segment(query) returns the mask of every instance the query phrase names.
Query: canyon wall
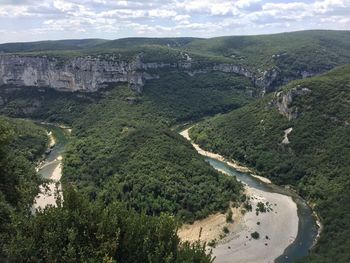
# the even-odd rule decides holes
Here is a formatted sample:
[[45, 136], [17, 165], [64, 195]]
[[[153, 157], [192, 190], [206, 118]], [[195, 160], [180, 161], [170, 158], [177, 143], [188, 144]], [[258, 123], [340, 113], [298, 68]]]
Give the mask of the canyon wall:
[[158, 62], [147, 63], [142, 61], [139, 55], [128, 61], [122, 60], [116, 55], [107, 55], [76, 57], [60, 57], [32, 55], [30, 56], [4, 54], [0, 56], [0, 85], [8, 84], [18, 86], [26, 86], [51, 87], [57, 90], [66, 91], [96, 91], [110, 83], [114, 83], [123, 82], [128, 84], [133, 91], [141, 92], [147, 80], [159, 78], [158, 70], [178, 70], [186, 72], [191, 75], [200, 74], [204, 74], [212, 71], [216, 71], [241, 75], [251, 79], [253, 85], [261, 89], [262, 93], [274, 89], [274, 82], [279, 78], [279, 70], [273, 69], [264, 72], [258, 76], [242, 66], [225, 63], [207, 63], [202, 67], [196, 62], [187, 60], [174, 63]]

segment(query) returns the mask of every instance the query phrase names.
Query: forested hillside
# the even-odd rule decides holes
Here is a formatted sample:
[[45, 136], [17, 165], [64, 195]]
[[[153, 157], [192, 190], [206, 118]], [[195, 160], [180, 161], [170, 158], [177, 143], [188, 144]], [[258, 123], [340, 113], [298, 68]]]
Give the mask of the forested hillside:
[[0, 216], [1, 220], [0, 227], [0, 260], [4, 255], [4, 245], [11, 240], [11, 236], [13, 229], [13, 215], [19, 211], [25, 211], [32, 203], [35, 196], [39, 192], [38, 185], [42, 182], [39, 176], [35, 171], [33, 162], [42, 155], [46, 149], [47, 143], [47, 136], [45, 130], [27, 121], [18, 120], [14, 121], [0, 116]]
[[[145, 257], [150, 262], [166, 261], [171, 262], [209, 262], [210, 258], [199, 244], [192, 246], [180, 243], [176, 234], [178, 223], [202, 218], [216, 211], [226, 211], [230, 201], [240, 204], [242, 186], [234, 178], [225, 176], [217, 172], [198, 155], [188, 142], [169, 127], [179, 121], [235, 108], [245, 104], [252, 99], [242, 88], [249, 84], [245, 79], [233, 75], [213, 74], [210, 82], [203, 81], [189, 83], [186, 89], [180, 89], [189, 76], [169, 75], [169, 79], [181, 81], [167, 87], [175, 92], [162, 97], [161, 82], [150, 82], [147, 91], [143, 94], [138, 94], [129, 90], [126, 86], [114, 86], [97, 93], [63, 93], [48, 89], [22, 88], [8, 87], [2, 90], [2, 96], [7, 100], [1, 112], [14, 117], [24, 117], [69, 124], [73, 129], [72, 139], [64, 157], [63, 177], [65, 202], [56, 209], [52, 208], [35, 217], [28, 217], [23, 221], [22, 213], [10, 227], [17, 223], [16, 231], [9, 227], [9, 232], [17, 235], [9, 235], [5, 246], [6, 256], [19, 262], [30, 257], [35, 261], [42, 257], [44, 262], [56, 257], [64, 261], [71, 257], [75, 261], [110, 259], [118, 259], [122, 262], [144, 262]], [[213, 88], [216, 98], [206, 104], [199, 104], [203, 95], [207, 96]], [[193, 96], [188, 98], [182, 95], [193, 89]], [[112, 220], [117, 223], [108, 227], [103, 226]], [[163, 111], [158, 102], [170, 107]], [[176, 216], [164, 216], [163, 211]], [[57, 244], [65, 249], [56, 250]], [[143, 241], [151, 240], [148, 244]]]
[[333, 31], [316, 30], [312, 31], [303, 31], [268, 35], [248, 36], [233, 36], [212, 38], [203, 40], [204, 39], [195, 40], [186, 45], [186, 49], [195, 53], [205, 54], [209, 56], [219, 56], [227, 58], [239, 64], [262, 70], [271, 67], [276, 66], [287, 74], [304, 71], [313, 71], [326, 70], [335, 65], [343, 64], [349, 61], [350, 55], [350, 49], [349, 45], [350, 39], [350, 33], [347, 31]]
[[31, 207], [42, 180], [34, 170], [35, 162], [46, 150], [48, 138], [44, 129], [28, 121], [10, 119], [1, 117], [0, 123], [0, 255], [1, 262], [102, 262], [146, 262], [211, 262], [211, 256], [206, 254], [203, 246], [198, 243], [191, 245], [187, 243], [181, 243], [177, 235], [178, 222], [171, 216], [162, 214], [158, 217], [148, 216], [143, 213], [138, 213], [119, 202], [111, 202], [107, 205], [102, 202], [91, 202], [73, 188], [67, 184], [63, 195], [64, 203], [59, 201], [57, 208], [51, 207], [32, 215]]
[[258, 101], [227, 114], [221, 115], [203, 122], [191, 129], [191, 137], [198, 143], [210, 151], [217, 152], [246, 164], [278, 183], [294, 185], [301, 195], [309, 200], [319, 214], [324, 228], [320, 239], [315, 249], [308, 260], [312, 262], [346, 262], [350, 260], [350, 255], [347, 249], [350, 245], [348, 240], [350, 225], [349, 187], [350, 165], [350, 109], [349, 105], [350, 83], [350, 66], [344, 66], [321, 76], [305, 80], [292, 82], [280, 91], [269, 95]]

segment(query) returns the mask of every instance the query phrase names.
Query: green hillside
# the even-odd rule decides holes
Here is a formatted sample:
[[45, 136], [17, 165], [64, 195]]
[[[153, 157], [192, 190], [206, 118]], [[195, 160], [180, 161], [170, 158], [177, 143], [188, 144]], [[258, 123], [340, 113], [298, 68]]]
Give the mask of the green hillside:
[[[227, 114], [221, 115], [203, 122], [191, 130], [191, 135], [194, 140], [208, 150], [220, 153], [229, 158], [235, 159], [252, 167], [262, 174], [281, 184], [292, 184], [306, 198], [313, 204], [320, 217], [324, 227], [320, 240], [308, 260], [312, 262], [346, 262], [350, 260], [350, 255], [348, 251], [350, 230], [350, 206], [348, 190], [350, 186], [349, 180], [350, 172], [350, 66], [344, 66], [318, 77], [293, 82], [284, 87], [281, 92], [273, 93], [258, 101]], [[283, 111], [285, 116], [280, 113], [278, 107], [289, 94], [293, 100], [287, 104], [287, 111]], [[289, 127], [293, 129], [288, 136], [289, 143], [282, 143], [285, 132]]]
[[64, 50], [78, 50], [90, 48], [103, 43], [107, 42], [109, 40], [97, 39], [74, 39], [70, 40], [66, 40], [46, 41], [28, 42], [24, 42], [10, 43], [0, 44], [0, 52], [8, 53], [31, 52], [41, 51]]
[[329, 31], [319, 30], [317, 31], [304, 31], [269, 35], [249, 36], [239, 36], [221, 37], [204, 40], [197, 40], [186, 45], [185, 49], [191, 52], [204, 55], [229, 58], [232, 63], [242, 65], [257, 73], [274, 68], [281, 73], [275, 84], [276, 86], [297, 78], [301, 78], [302, 72], [317, 74], [329, 70], [338, 65], [350, 63], [350, 31]]
[[185, 37], [183, 38], [125, 38], [108, 41], [104, 43], [96, 45], [95, 44], [95, 48], [102, 49], [127, 49], [139, 46], [154, 45], [170, 47], [175, 48], [180, 48], [190, 43], [195, 40], [200, 39], [198, 38]]

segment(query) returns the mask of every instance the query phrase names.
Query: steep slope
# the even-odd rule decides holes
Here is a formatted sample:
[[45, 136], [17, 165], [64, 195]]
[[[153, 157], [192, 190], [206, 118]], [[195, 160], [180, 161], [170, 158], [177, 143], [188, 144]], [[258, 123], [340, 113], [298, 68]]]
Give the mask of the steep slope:
[[34, 162], [39, 159], [46, 149], [47, 147], [48, 139], [44, 129], [28, 121], [8, 119], [0, 116], [0, 132], [1, 130], [0, 145], [0, 197], [5, 200], [10, 204], [14, 206], [26, 206], [31, 203], [31, 202], [38, 191], [38, 187], [40, 180], [34, 170]]
[[210, 151], [218, 152], [228, 157], [247, 164], [271, 179], [277, 183], [294, 185], [299, 192], [309, 200], [319, 214], [324, 227], [320, 240], [308, 260], [314, 262], [348, 262], [350, 258], [348, 250], [350, 229], [350, 196], [348, 192], [350, 185], [350, 106], [350, 66], [344, 66], [318, 77], [292, 82], [280, 91], [269, 95], [261, 100], [227, 114], [210, 119], [193, 128], [191, 135], [195, 141]]
[[47, 139], [46, 132], [41, 128], [29, 122], [21, 120], [14, 120], [6, 118], [0, 116], [0, 219], [0, 261], [3, 262], [3, 257], [5, 256], [4, 247], [11, 239], [10, 235], [14, 232], [13, 227], [14, 215], [28, 208], [31, 204], [38, 191], [38, 186], [41, 182], [40, 178], [36, 173], [34, 167], [34, 161], [37, 160], [46, 149]]

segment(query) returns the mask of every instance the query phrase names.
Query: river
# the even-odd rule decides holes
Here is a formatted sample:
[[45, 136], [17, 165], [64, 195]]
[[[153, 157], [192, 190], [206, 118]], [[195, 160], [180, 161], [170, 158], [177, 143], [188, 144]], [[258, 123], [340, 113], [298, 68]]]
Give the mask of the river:
[[[278, 263], [285, 262], [292, 262], [308, 255], [309, 251], [313, 244], [317, 235], [317, 226], [311, 210], [305, 201], [294, 192], [283, 187], [268, 183], [262, 181], [248, 173], [238, 171], [224, 162], [210, 157], [205, 157], [206, 161], [213, 167], [231, 176], [234, 176], [249, 188], [264, 197], [271, 198], [271, 193], [275, 197], [280, 195], [287, 199], [292, 199], [297, 208], [297, 233], [292, 243], [285, 247], [279, 255], [274, 261]], [[62, 156], [66, 145], [69, 139], [70, 130], [53, 124], [40, 124], [47, 130], [52, 132], [56, 144], [46, 158], [44, 163], [40, 167], [39, 172], [44, 178], [53, 179], [54, 174], [61, 176]], [[227, 243], [214, 250], [214, 254], [217, 258], [215, 262], [238, 262], [234, 260], [235, 250], [230, 248], [230, 250], [227, 249]], [[34, 205], [35, 208], [43, 208], [47, 205], [54, 205], [55, 199], [52, 199], [54, 189], [49, 187], [50, 191], [38, 196], [35, 200], [41, 205]], [[245, 247], [236, 246], [238, 250], [244, 250]], [[270, 260], [266, 261], [262, 258], [259, 262], [270, 262]], [[265, 251], [273, 251], [272, 246]], [[284, 229], [275, 229], [275, 230], [284, 232]], [[285, 207], [279, 207], [279, 209], [288, 209]], [[285, 226], [290, 222], [284, 222]], [[234, 240], [230, 242], [235, 245]], [[256, 248], [257, 253], [260, 251]], [[274, 226], [278, 227], [278, 223]], [[56, 181], [59, 183], [59, 179]], [[262, 217], [262, 222], [264, 222]]]
[[[226, 243], [217, 245], [219, 246], [213, 249], [213, 253], [216, 257], [216, 262], [238, 262], [242, 261], [247, 262], [293, 262], [308, 255], [309, 251], [313, 245], [318, 232], [316, 222], [311, 209], [303, 199], [290, 189], [265, 182], [253, 176], [249, 173], [241, 172], [217, 158], [218, 154], [213, 154], [214, 158], [207, 157], [209, 155], [197, 145], [192, 143], [196, 150], [203, 155], [206, 155], [205, 159], [214, 168], [230, 176], [234, 176], [245, 185], [246, 189], [250, 189], [250, 192], [258, 193], [265, 201], [271, 199], [271, 195], [279, 200], [289, 198], [289, 203], [282, 203], [282, 211], [287, 213], [283, 219], [287, 222], [279, 222], [275, 219], [271, 221], [266, 220], [266, 223], [274, 224], [273, 226], [269, 225], [269, 231], [275, 231], [275, 234], [287, 232], [290, 224], [295, 224], [295, 220], [289, 223], [288, 220], [292, 221], [293, 212], [284, 210], [292, 208], [285, 206], [285, 204], [291, 205], [291, 201], [296, 206], [297, 222], [297, 233], [292, 242], [283, 248], [282, 253], [277, 254], [273, 261], [265, 252], [274, 254], [271, 246], [265, 249], [259, 248], [259, 243], [253, 243], [249, 251], [247, 239], [242, 238], [242, 234], [245, 236], [248, 232], [243, 232], [243, 228], [247, 228], [245, 224], [249, 223], [255, 215], [250, 215], [242, 224], [245, 226], [237, 229], [238, 235], [233, 234], [233, 238]], [[188, 129], [179, 133], [186, 138], [190, 139], [188, 135]], [[280, 209], [278, 216], [270, 213], [270, 217], [272, 216], [279, 217], [284, 216]], [[252, 252], [260, 255], [252, 257], [250, 254]], [[249, 230], [253, 231], [251, 225]], [[270, 237], [269, 241], [274, 238]], [[237, 249], [235, 251], [234, 245]]]
[[44, 178], [53, 180], [45, 186], [40, 186], [41, 193], [36, 197], [33, 205], [33, 209], [42, 209], [49, 205], [56, 206], [56, 199], [55, 192], [62, 192], [60, 181], [62, 173], [62, 155], [69, 138], [70, 130], [71, 129], [59, 127], [59, 125], [44, 123], [36, 123], [45, 128], [49, 133], [50, 131], [55, 142], [53, 147], [45, 158], [44, 162], [38, 166], [38, 173]]

